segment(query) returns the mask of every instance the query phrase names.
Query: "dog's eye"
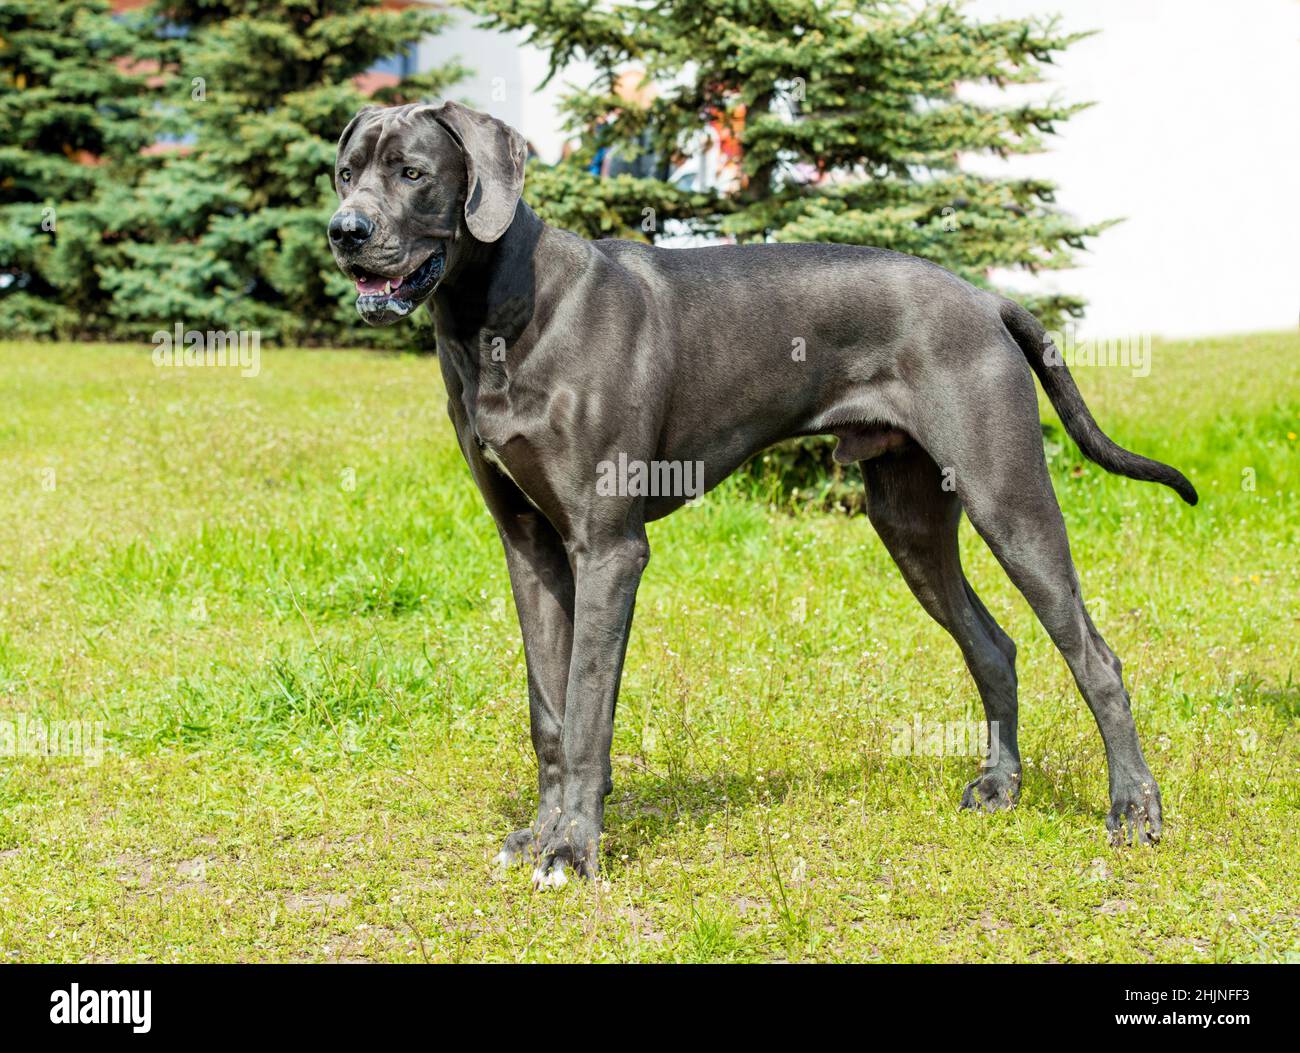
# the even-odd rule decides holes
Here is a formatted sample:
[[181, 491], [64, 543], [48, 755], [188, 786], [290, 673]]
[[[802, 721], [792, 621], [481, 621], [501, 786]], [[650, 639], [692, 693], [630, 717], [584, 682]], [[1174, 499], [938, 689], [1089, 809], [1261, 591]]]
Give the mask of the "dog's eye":
[[418, 169], [411, 167], [407, 167], [402, 170], [402, 174], [404, 178], [411, 181], [415, 181], [419, 179], [422, 173]]
[[344, 168], [339, 171], [339, 180], [345, 183], [350, 181], [351, 175], [350, 169]]

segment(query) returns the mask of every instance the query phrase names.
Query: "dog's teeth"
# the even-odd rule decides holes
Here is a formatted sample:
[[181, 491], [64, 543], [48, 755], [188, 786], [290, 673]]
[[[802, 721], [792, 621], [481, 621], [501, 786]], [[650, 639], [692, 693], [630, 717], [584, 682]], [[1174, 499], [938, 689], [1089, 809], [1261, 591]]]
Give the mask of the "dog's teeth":
[[392, 286], [390, 281], [385, 281], [384, 292], [386, 295], [391, 294], [392, 290]]

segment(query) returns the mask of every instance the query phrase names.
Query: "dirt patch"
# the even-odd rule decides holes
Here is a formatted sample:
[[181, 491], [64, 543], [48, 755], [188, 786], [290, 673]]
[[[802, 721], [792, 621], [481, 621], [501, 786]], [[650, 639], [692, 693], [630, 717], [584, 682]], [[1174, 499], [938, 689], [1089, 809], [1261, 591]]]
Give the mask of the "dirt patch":
[[118, 869], [117, 880], [124, 885], [132, 885], [140, 889], [148, 889], [154, 881], [154, 863], [146, 856], [128, 853], [122, 853], [114, 858], [113, 865]]
[[198, 857], [193, 859], [182, 861], [176, 864], [175, 871], [178, 877], [197, 882], [205, 882], [209, 863], [208, 857]]
[[294, 893], [285, 897], [284, 904], [287, 909], [293, 911], [308, 911], [320, 913], [324, 913], [332, 909], [341, 909], [351, 905], [351, 896], [344, 893], [321, 892], [315, 893]]
[[619, 907], [616, 913], [627, 922], [634, 933], [643, 941], [656, 944], [662, 944], [666, 938], [665, 934], [654, 926], [648, 915], [633, 906], [628, 905]]

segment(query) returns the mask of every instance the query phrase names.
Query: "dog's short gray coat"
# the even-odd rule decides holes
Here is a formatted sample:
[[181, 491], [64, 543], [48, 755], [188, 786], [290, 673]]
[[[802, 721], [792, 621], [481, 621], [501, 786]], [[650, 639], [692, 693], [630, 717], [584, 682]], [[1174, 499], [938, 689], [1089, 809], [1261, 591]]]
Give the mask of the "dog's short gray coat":
[[[667, 250], [625, 241], [590, 242], [548, 226], [521, 200], [526, 149], [518, 133], [493, 118], [450, 103], [363, 110], [339, 141], [336, 180], [342, 202], [329, 231], [339, 265], [367, 286], [357, 306], [372, 323], [392, 322], [426, 301], [434, 317], [449, 409], [463, 452], [502, 538], [525, 646], [533, 741], [540, 766], [537, 822], [507, 838], [501, 859], [532, 854], [536, 883], [559, 883], [566, 869], [593, 874], [607, 793], [615, 706], [638, 584], [650, 556], [644, 525], [680, 506], [690, 493], [612, 495], [595, 484], [602, 461], [702, 462], [707, 489], [757, 452], [789, 436], [837, 435], [839, 460], [861, 462], [869, 517], [923, 607], [955, 638], [976, 683], [997, 742], [997, 761], [965, 789], [963, 808], [1013, 806], [1020, 791], [1015, 648], [966, 581], [958, 557], [957, 528], [963, 510], [1031, 605], [1064, 657], [1101, 730], [1110, 772], [1109, 828], [1116, 839], [1155, 840], [1162, 830], [1160, 794], [1140, 748], [1120, 665], [1086, 611], [1044, 457], [1033, 378], [1038, 378], [1083, 453], [1113, 472], [1164, 483], [1195, 504], [1195, 490], [1177, 470], [1123, 450], [1101, 432], [1039, 323], [1021, 307], [917, 258], [872, 248], [808, 244], [766, 244]], [[391, 292], [376, 286], [402, 278]]]

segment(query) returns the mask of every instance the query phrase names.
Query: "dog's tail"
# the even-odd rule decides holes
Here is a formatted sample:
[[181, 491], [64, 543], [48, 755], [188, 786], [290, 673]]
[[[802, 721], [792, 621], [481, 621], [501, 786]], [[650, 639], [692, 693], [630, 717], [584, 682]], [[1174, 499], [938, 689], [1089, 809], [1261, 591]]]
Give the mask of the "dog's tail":
[[1002, 320], [1018, 344], [1060, 418], [1066, 431], [1075, 441], [1085, 456], [1110, 472], [1139, 480], [1159, 482], [1174, 489], [1189, 506], [1197, 504], [1198, 494], [1188, 479], [1175, 468], [1131, 452], [1118, 445], [1103, 432], [1092, 416], [1060, 353], [1054, 346], [1043, 325], [1027, 310], [1011, 300], [1004, 300], [1000, 311]]

